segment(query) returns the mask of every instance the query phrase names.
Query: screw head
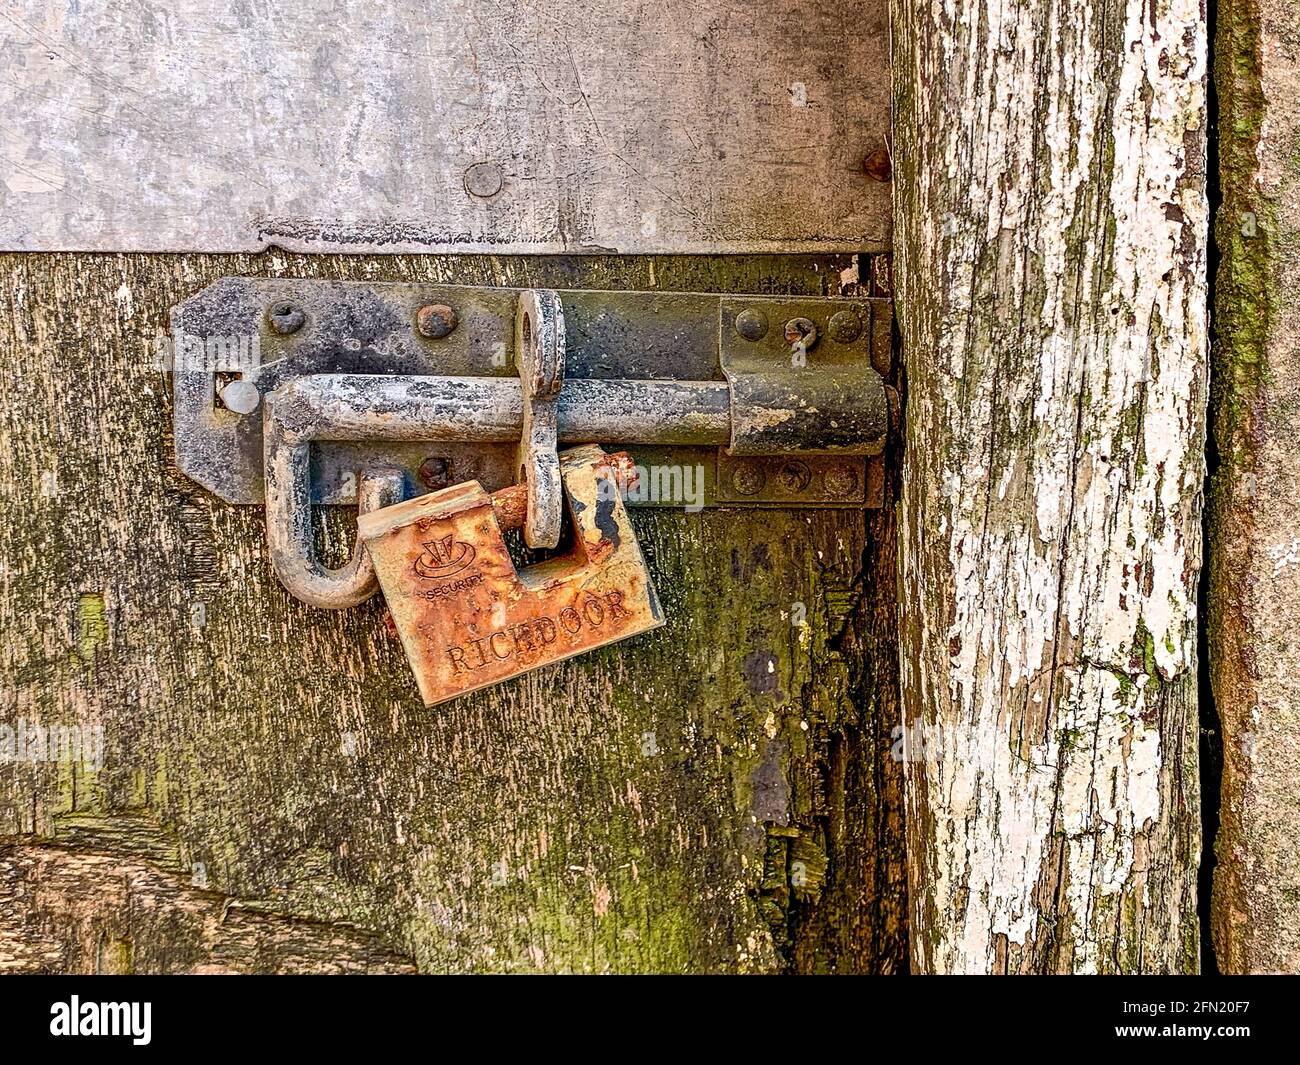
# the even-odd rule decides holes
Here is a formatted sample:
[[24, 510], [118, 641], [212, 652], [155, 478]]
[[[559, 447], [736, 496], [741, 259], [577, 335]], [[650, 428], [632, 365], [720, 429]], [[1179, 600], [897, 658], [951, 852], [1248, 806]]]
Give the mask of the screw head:
[[804, 350], [810, 349], [816, 344], [818, 337], [818, 331], [814, 322], [804, 317], [798, 317], [789, 320], [785, 325], [784, 330], [785, 339], [793, 345], [803, 343]]
[[281, 301], [271, 305], [266, 314], [269, 325], [274, 332], [280, 335], [289, 335], [297, 332], [305, 324], [306, 318], [305, 312], [293, 303], [286, 301]]
[[849, 496], [856, 490], [858, 483], [858, 478], [856, 470], [848, 466], [835, 466], [825, 472], [824, 482], [827, 493], [834, 497], [841, 498]]
[[504, 181], [504, 177], [501, 167], [493, 162], [481, 162], [471, 165], [464, 173], [464, 187], [470, 195], [480, 198], [490, 198], [501, 191]]
[[735, 320], [735, 329], [741, 337], [751, 342], [760, 340], [768, 333], [769, 323], [767, 317], [762, 311], [751, 308], [739, 313]]
[[846, 309], [837, 312], [830, 318], [828, 330], [831, 337], [837, 342], [847, 344], [857, 340], [861, 334], [863, 326], [861, 319], [855, 310]]
[[807, 464], [799, 460], [791, 460], [783, 465], [777, 477], [779, 486], [787, 492], [796, 493], [804, 491], [810, 484], [812, 477], [812, 472]]
[[732, 472], [731, 483], [733, 490], [737, 493], [744, 496], [751, 496], [756, 494], [763, 488], [765, 481], [765, 476], [761, 467], [755, 463], [743, 463], [736, 466]]
[[420, 307], [416, 316], [417, 329], [421, 336], [436, 339], [444, 338], [455, 329], [458, 323], [458, 318], [453, 308], [444, 304], [432, 304]]
[[877, 181], [884, 183], [892, 181], [892, 161], [889, 151], [883, 147], [875, 150], [866, 156], [863, 161], [863, 169], [868, 176]]
[[423, 461], [420, 466], [418, 472], [422, 484], [432, 492], [447, 487], [450, 481], [450, 461], [447, 457], [431, 456]]

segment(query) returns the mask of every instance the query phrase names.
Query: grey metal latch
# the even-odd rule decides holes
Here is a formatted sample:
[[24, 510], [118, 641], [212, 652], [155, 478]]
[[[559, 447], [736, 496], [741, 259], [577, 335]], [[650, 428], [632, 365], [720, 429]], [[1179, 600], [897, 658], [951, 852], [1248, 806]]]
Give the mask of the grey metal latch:
[[231, 503], [265, 503], [271, 560], [284, 587], [308, 604], [334, 609], [359, 604], [376, 591], [373, 567], [360, 546], [343, 567], [327, 568], [316, 558], [310, 517], [313, 503], [354, 503], [364, 512], [455, 482], [477, 480], [489, 491], [521, 481], [529, 499], [523, 537], [531, 548], [555, 547], [561, 532], [560, 444], [589, 443], [627, 447], [644, 472], [629, 505], [702, 506], [860, 507], [879, 504], [878, 491], [868, 492], [868, 461], [879, 462], [891, 424], [891, 396], [877, 368], [888, 365], [892, 312], [888, 299], [781, 297], [508, 289], [225, 278], [173, 309], [171, 339], [177, 463], [184, 472]]

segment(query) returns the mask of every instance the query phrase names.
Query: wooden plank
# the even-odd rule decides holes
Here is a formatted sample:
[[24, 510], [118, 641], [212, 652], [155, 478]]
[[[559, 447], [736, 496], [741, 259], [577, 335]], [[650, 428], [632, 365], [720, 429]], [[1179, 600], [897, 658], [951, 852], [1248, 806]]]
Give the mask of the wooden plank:
[[438, 0], [231, 5], [215, 0], [125, 0], [63, 7], [33, 0], [7, 0], [0, 15], [0, 113], [0, 249], [253, 251], [274, 245], [300, 250], [558, 252], [725, 252], [886, 249], [890, 228], [889, 186], [863, 173], [863, 157], [883, 149], [889, 124], [885, 0], [753, 4], [737, 0]]
[[[425, 712], [378, 603], [344, 613], [312, 610], [286, 596], [268, 569], [261, 508], [227, 505], [186, 480], [172, 465], [168, 382], [153, 366], [153, 340], [172, 306], [228, 273], [525, 285], [798, 293], [855, 292], [857, 261], [847, 257], [699, 259], [300, 256], [276, 252], [256, 256], [12, 255], [1, 258], [0, 352], [9, 368], [0, 453], [0, 632], [0, 723], [102, 727], [103, 765], [0, 760], [0, 968], [94, 967], [97, 920], [121, 967], [152, 971], [223, 965], [243, 970], [412, 965], [424, 971], [890, 971], [905, 967], [900, 767], [888, 758], [897, 694], [891, 512], [639, 510], [632, 515], [669, 621], [665, 629]], [[141, 900], [111, 919], [93, 906], [77, 935], [35, 942], [29, 929], [122, 878], [105, 894]], [[320, 923], [305, 945], [267, 925], [239, 930], [237, 950], [199, 935], [226, 902], [242, 915]], [[351, 523], [343, 507], [320, 510], [326, 555], [337, 557], [350, 542]], [[149, 903], [177, 911], [172, 926], [148, 914]], [[45, 896], [31, 887], [37, 871], [60, 888]]]
[[190, 874], [138, 859], [58, 846], [0, 845], [0, 971], [125, 973], [136, 972], [210, 973], [256, 973], [274, 958], [276, 971], [311, 973], [414, 973], [411, 963], [384, 948], [377, 936], [336, 923], [301, 920], [255, 904], [245, 904], [195, 884]]
[[1300, 972], [1300, 814], [1294, 788], [1300, 769], [1300, 708], [1295, 682], [1300, 673], [1300, 458], [1296, 446], [1300, 405], [1300, 312], [1294, 297], [1300, 286], [1300, 55], [1300, 10], [1285, 0], [1223, 0], [1218, 7], [1216, 82], [1219, 91], [1222, 205], [1215, 234], [1223, 255], [1217, 277], [1214, 430], [1218, 466], [1211, 479], [1209, 643], [1213, 692], [1222, 724], [1223, 777], [1213, 901], [1213, 940], [1221, 972]]
[[937, 972], [1186, 972], [1198, 969], [1196, 871], [1200, 848], [1197, 764], [1197, 595], [1207, 382], [1205, 137], [1207, 34], [1199, 0], [919, 4], [893, 3], [898, 304], [909, 390], [902, 521], [903, 689], [914, 754], [907, 767], [914, 965]]

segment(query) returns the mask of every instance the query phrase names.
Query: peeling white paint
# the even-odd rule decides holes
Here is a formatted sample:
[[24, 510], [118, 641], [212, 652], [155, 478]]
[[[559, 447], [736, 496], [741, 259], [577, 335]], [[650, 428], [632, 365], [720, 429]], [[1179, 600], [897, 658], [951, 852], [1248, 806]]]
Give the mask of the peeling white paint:
[[[914, 189], [898, 195], [900, 309], [910, 388], [902, 600], [913, 653], [903, 654], [904, 696], [914, 713], [937, 723], [923, 760], [908, 764], [912, 824], [925, 826], [915, 913], [923, 968], [979, 973], [997, 968], [1000, 953], [1039, 950], [1048, 935], [1073, 944], [1068, 967], [1083, 972], [1115, 967], [1114, 912], [1123, 893], [1145, 898], [1149, 847], [1170, 817], [1168, 736], [1160, 731], [1167, 684], [1193, 670], [1206, 369], [1205, 193], [1184, 146], [1201, 144], [1207, 36], [1198, 0], [1125, 0], [1122, 34], [1094, 5], [1035, 0], [1008, 7], [944, 0], [913, 7], [898, 0], [893, 13], [914, 78], [929, 86], [922, 108]], [[1064, 926], [1045, 928], [1044, 884], [1059, 887], [1053, 905]]]
[[840, 293], [845, 294], [855, 292], [860, 280], [859, 269], [859, 256], [855, 254], [852, 257], [850, 265], [839, 272]]
[[1273, 575], [1276, 576], [1290, 566], [1300, 564], [1300, 538], [1294, 538], [1288, 543], [1271, 545], [1267, 550], [1268, 556], [1273, 565]]
[[115, 292], [115, 302], [122, 317], [128, 319], [132, 317], [134, 313], [134, 307], [131, 289], [127, 283], [123, 282]]

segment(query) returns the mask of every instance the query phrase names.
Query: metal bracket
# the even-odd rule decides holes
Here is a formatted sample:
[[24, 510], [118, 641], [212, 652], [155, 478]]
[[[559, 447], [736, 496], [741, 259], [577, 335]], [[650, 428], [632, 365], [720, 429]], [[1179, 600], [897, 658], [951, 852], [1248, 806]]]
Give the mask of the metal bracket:
[[272, 558], [281, 579], [299, 598], [327, 608], [351, 605], [374, 593], [374, 575], [362, 551], [337, 571], [323, 568], [313, 556], [310, 504], [357, 503], [363, 510], [457, 482], [478, 480], [489, 492], [522, 479], [528, 492], [525, 538], [532, 547], [555, 546], [560, 532], [559, 443], [595, 443], [627, 447], [641, 472], [631, 506], [879, 506], [866, 462], [883, 451], [890, 424], [890, 398], [878, 369], [887, 368], [892, 310], [887, 298], [832, 299], [577, 291], [573, 292], [225, 278], [172, 310], [177, 462], [184, 472], [232, 503], [266, 502]]

